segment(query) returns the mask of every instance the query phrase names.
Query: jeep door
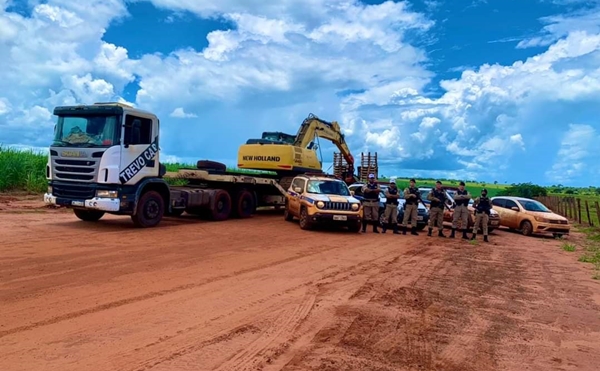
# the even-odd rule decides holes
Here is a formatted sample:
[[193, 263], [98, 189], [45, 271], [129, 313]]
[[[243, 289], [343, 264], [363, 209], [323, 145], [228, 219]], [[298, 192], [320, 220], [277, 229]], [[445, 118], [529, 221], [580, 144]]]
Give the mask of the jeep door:
[[289, 211], [292, 215], [299, 216], [300, 210], [300, 203], [302, 194], [305, 192], [306, 181], [302, 178], [294, 179], [291, 185], [292, 194], [289, 199], [289, 203], [288, 205]]

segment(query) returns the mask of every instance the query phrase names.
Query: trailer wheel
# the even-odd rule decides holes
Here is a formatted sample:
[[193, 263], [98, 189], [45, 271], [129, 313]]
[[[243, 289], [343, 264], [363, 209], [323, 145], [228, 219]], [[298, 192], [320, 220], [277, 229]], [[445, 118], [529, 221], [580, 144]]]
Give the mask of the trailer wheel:
[[136, 227], [148, 228], [156, 226], [161, 221], [164, 214], [164, 200], [158, 192], [154, 191], [148, 191], [142, 195], [137, 205], [136, 214], [131, 216], [132, 221]]
[[213, 204], [210, 210], [211, 214], [211, 218], [216, 221], [220, 221], [228, 219], [231, 213], [232, 205], [231, 198], [228, 192], [224, 190], [218, 190], [215, 194]]
[[219, 162], [207, 160], [201, 160], [197, 161], [197, 168], [201, 170], [207, 170], [226, 171], [227, 168], [225, 164]]
[[95, 222], [101, 219], [105, 213], [105, 212], [101, 211], [91, 210], [73, 209], [76, 217], [83, 221], [90, 222]]
[[235, 199], [235, 216], [242, 218], [247, 218], [251, 217], [255, 210], [255, 206], [254, 199], [253, 195], [249, 191], [243, 190], [238, 192]]

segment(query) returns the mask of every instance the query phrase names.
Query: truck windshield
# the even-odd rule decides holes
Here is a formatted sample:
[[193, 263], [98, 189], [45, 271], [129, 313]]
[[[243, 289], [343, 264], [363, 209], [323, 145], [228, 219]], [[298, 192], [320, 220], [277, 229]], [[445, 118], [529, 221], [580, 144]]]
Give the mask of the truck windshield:
[[318, 194], [339, 195], [346, 196], [350, 196], [349, 190], [345, 183], [341, 181], [317, 180], [312, 180], [308, 182], [307, 191], [311, 193]]
[[70, 116], [59, 116], [55, 130], [53, 146], [88, 147], [104, 147], [111, 146], [119, 142], [120, 134], [120, 117], [115, 115], [92, 115]]

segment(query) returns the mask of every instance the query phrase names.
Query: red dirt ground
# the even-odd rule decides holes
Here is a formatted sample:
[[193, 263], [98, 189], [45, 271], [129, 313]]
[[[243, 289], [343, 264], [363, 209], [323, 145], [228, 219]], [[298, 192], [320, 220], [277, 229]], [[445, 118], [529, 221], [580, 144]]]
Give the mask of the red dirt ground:
[[37, 199], [0, 195], [0, 371], [216, 370], [231, 371], [243, 370], [284, 371], [311, 370], [416, 370], [459, 371], [516, 370], [598, 370], [600, 363], [600, 282], [592, 280], [589, 267], [576, 261], [578, 254], [562, 251], [558, 240], [522, 236], [501, 230], [492, 234], [490, 244], [441, 239], [437, 237], [355, 234], [342, 231], [301, 231], [296, 223], [287, 223], [280, 214], [262, 213], [251, 219], [211, 223], [188, 217], [164, 220], [158, 228], [144, 230], [134, 229], [129, 218], [109, 216], [97, 223], [80, 222], [69, 211], [44, 209]]

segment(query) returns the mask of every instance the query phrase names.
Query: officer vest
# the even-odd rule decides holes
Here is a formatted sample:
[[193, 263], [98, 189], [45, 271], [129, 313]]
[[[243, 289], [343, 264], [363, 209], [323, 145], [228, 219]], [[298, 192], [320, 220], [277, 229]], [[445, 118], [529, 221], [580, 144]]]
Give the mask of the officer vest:
[[441, 202], [435, 201], [431, 201], [431, 207], [434, 208], [442, 208], [443, 210], [443, 201], [445, 200], [446, 196], [443, 190], [439, 191], [437, 189], [433, 189], [433, 196], [441, 200]]
[[[460, 199], [455, 201], [457, 205], [458, 206], [468, 206], [469, 200], [470, 199]], [[457, 194], [460, 195], [467, 195], [468, 193], [467, 189], [463, 191], [457, 190]]]
[[480, 197], [479, 202], [476, 208], [477, 211], [483, 213], [490, 214], [490, 211], [492, 207], [491, 204], [490, 199], [487, 197]]
[[[386, 204], [394, 205], [398, 205], [398, 199], [391, 199], [387, 198], [386, 200]], [[388, 189], [388, 193], [393, 194], [391, 195], [396, 195], [398, 194], [398, 190], [397, 188], [395, 189], [391, 187], [389, 188]]]
[[418, 204], [419, 196], [419, 192], [417, 188], [415, 187], [409, 187], [408, 190], [410, 194], [413, 194], [417, 196], [417, 198], [409, 198], [406, 200], [406, 204], [410, 205], [414, 205]]
[[[367, 192], [364, 194], [364, 198], [367, 200], [371, 201], [375, 201], [379, 200], [379, 194], [376, 192]], [[374, 190], [378, 188], [378, 186], [377, 184], [373, 184], [369, 183], [365, 186], [369, 189]]]

